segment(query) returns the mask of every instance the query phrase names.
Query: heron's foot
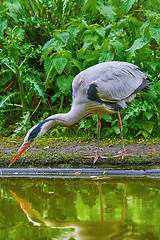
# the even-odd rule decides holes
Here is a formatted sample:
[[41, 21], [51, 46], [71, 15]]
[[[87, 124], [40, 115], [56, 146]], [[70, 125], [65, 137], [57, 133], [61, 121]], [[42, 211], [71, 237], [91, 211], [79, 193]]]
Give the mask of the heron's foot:
[[104, 159], [108, 159], [108, 157], [103, 156], [99, 154], [95, 154], [97, 155], [89, 156], [83, 156], [83, 158], [90, 158], [88, 159], [93, 158], [94, 159], [93, 163], [95, 164], [98, 159], [99, 158]]
[[123, 161], [125, 157], [128, 156], [130, 157], [137, 156], [132, 153], [123, 152], [119, 154], [114, 156], [110, 156], [113, 158], [121, 157], [122, 159]]

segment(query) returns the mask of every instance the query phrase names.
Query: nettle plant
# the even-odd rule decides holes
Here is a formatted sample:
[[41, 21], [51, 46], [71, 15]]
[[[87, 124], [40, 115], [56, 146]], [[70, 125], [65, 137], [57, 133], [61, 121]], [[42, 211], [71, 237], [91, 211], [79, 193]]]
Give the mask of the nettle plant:
[[[159, 73], [160, 63], [158, 59], [160, 39], [159, 38], [160, 29], [159, 25], [160, 19], [160, 15], [155, 12], [142, 9], [140, 4], [133, 1], [122, 1], [122, 2], [114, 1], [112, 3], [101, 1], [86, 1], [83, 8], [84, 16], [82, 19], [74, 19], [65, 25], [62, 30], [54, 30], [52, 38], [44, 45], [42, 56], [47, 76], [47, 80], [55, 81], [61, 91], [66, 89], [66, 95], [68, 88], [60, 89], [64, 82], [69, 85], [72, 76], [88, 67], [100, 62], [109, 61], [128, 61], [140, 66], [143, 71], [148, 74], [155, 83], [151, 88], [151, 92], [140, 95], [140, 101], [135, 100], [131, 106], [124, 112], [122, 112], [125, 136], [132, 137], [142, 136], [147, 137], [153, 133], [157, 133], [156, 129], [159, 124]], [[117, 122], [116, 116], [104, 116], [104, 131], [103, 136], [109, 137], [113, 132], [119, 134], [119, 130], [115, 123]], [[89, 128], [94, 125], [96, 120], [93, 116], [91, 120], [84, 120], [79, 124], [79, 128], [85, 131]], [[57, 77], [56, 73], [63, 76]], [[106, 121], [108, 126], [105, 130]], [[119, 6], [115, 5], [118, 2]]]
[[[1, 71], [0, 75], [2, 80], [1, 83], [1, 91], [2, 93], [0, 99], [0, 108], [1, 116], [2, 120], [6, 119], [7, 122], [11, 120], [11, 122], [13, 121], [21, 115], [23, 120], [24, 118], [26, 123], [29, 119], [29, 113], [33, 107], [32, 103], [38, 98], [41, 98], [45, 103], [45, 89], [44, 85], [41, 81], [41, 73], [32, 66], [32, 62], [34, 58], [35, 51], [32, 45], [27, 43], [23, 43], [23, 32], [17, 27], [12, 30], [9, 36], [2, 39], [3, 49], [1, 49], [1, 54], [0, 58], [1, 64]], [[22, 124], [24, 126], [24, 120]]]
[[[2, 27], [0, 31], [1, 37], [1, 77], [3, 80], [0, 85], [2, 94], [0, 101], [1, 113], [3, 117], [3, 126], [7, 123], [7, 119], [11, 117], [12, 113], [23, 116], [22, 124], [18, 122], [18, 126], [26, 126], [31, 112], [32, 120], [35, 124], [37, 121], [33, 114], [35, 110], [38, 117], [46, 117], [50, 114], [69, 111], [71, 102], [70, 89], [70, 85], [75, 75], [86, 68], [98, 63], [108, 61], [127, 61], [138, 65], [154, 82], [150, 92], [139, 95], [140, 101], [135, 100], [125, 111], [121, 113], [123, 119], [124, 129], [124, 135], [130, 137], [146, 137], [152, 135], [158, 136], [157, 129], [159, 126], [159, 98], [160, 90], [159, 75], [160, 63], [159, 59], [160, 31], [160, 4], [152, 1], [118, 0], [107, 1], [103, 0], [69, 1], [48, 1], [44, 0], [34, 1], [25, 1], [17, 0], [10, 7], [1, 5], [1, 16], [0, 20]], [[93, 135], [96, 118], [92, 117], [81, 121], [76, 128], [60, 128], [59, 132], [70, 134], [75, 130], [79, 134]], [[109, 115], [102, 117], [103, 137], [109, 137], [114, 133], [120, 134], [116, 123], [118, 117]], [[45, 106], [44, 116], [41, 113]], [[25, 116], [28, 111], [28, 118]], [[17, 4], [14, 9], [14, 4]]]

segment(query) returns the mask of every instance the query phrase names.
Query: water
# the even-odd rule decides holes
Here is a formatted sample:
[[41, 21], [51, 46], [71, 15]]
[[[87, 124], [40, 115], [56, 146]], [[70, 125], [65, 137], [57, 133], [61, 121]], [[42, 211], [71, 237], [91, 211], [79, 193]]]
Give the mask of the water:
[[36, 178], [20, 177], [14, 178], [10, 177], [0, 178], [0, 239], [15, 240], [31, 240], [38, 239], [46, 240], [50, 239], [85, 240], [122, 240], [142, 239], [149, 240], [160, 239], [160, 179], [156, 178], [136, 177], [138, 178], [115, 177], [106, 177], [104, 178]]

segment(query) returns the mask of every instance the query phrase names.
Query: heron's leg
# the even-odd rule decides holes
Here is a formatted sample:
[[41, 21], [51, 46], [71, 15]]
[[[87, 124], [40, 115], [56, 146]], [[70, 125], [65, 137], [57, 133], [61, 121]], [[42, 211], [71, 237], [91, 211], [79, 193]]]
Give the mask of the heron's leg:
[[92, 156], [83, 156], [83, 158], [94, 158], [93, 164], [94, 162], [95, 164], [98, 159], [99, 158], [108, 159], [108, 157], [105, 157], [100, 154], [100, 138], [101, 124], [100, 116], [98, 114], [97, 117], [97, 151], [96, 155]]
[[120, 114], [118, 110], [118, 126], [120, 130], [121, 139], [122, 145], [122, 159], [124, 159], [124, 156], [126, 152], [124, 145], [124, 142], [122, 128], [122, 124]]
[[95, 164], [98, 159], [99, 158], [103, 157], [100, 155], [100, 138], [101, 124], [100, 116], [98, 114], [97, 116], [97, 153], [94, 157], [94, 159], [93, 164], [94, 162]]
[[122, 153], [111, 157], [113, 157], [113, 158], [122, 156], [120, 157], [122, 157], [122, 161], [123, 160], [125, 156], [136, 156], [134, 154], [130, 153], [131, 154], [126, 153], [126, 151], [124, 145], [123, 135], [122, 128], [122, 124], [120, 114], [118, 110], [118, 124], [120, 131], [122, 146]]
[[98, 114], [97, 117], [97, 155], [100, 156], [100, 138], [101, 124], [100, 116]]

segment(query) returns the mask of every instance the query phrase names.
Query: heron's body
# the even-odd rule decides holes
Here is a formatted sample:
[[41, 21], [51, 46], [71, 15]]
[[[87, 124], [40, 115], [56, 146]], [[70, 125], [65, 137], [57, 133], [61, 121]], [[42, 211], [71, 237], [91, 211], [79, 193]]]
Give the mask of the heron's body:
[[[117, 112], [121, 109], [126, 108], [129, 103], [136, 97], [136, 93], [141, 90], [145, 88], [152, 83], [149, 79], [145, 74], [141, 72], [137, 66], [129, 63], [123, 62], [105, 62], [93, 66], [79, 73], [74, 79], [72, 83], [71, 88], [72, 97], [73, 101], [71, 109], [68, 113], [64, 114], [59, 114], [53, 115], [49, 117], [29, 130], [24, 140], [24, 144], [22, 146], [26, 143], [30, 143], [35, 139], [41, 137], [48, 130], [52, 127], [58, 125], [65, 126], [69, 126], [74, 124], [80, 120], [90, 115], [97, 115], [99, 116]], [[12, 164], [18, 157], [16, 156], [12, 161]]]

